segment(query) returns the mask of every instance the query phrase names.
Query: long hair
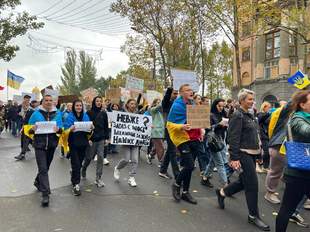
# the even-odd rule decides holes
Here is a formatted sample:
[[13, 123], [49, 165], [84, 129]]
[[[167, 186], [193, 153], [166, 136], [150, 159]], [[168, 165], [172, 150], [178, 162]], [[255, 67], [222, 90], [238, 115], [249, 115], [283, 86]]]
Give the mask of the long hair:
[[[83, 119], [84, 112], [84, 108], [83, 103], [81, 100], [75, 100], [73, 103], [72, 108], [72, 112], [76, 118], [80, 121]], [[80, 115], [79, 117], [76, 111], [75, 107], [77, 103], [81, 103], [82, 105], [82, 111]]]

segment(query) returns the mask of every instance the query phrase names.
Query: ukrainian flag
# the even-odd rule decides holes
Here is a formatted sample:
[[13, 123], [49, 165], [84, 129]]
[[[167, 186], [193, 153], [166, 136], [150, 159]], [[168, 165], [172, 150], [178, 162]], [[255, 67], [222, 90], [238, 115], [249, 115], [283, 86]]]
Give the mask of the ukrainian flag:
[[300, 71], [299, 71], [293, 75], [293, 76], [288, 79], [288, 82], [293, 85], [299, 89], [303, 89], [307, 87], [309, 84], [310, 86], [310, 81], [307, 75], [304, 74]]
[[8, 70], [7, 73], [7, 85], [10, 87], [18, 90], [19, 89], [21, 84], [25, 79], [23, 77], [16, 75]]

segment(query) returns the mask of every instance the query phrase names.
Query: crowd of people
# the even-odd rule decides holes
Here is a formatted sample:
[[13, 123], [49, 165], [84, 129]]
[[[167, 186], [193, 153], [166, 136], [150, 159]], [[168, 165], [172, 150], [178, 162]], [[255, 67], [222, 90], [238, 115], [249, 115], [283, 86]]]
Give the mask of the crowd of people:
[[[48, 173], [56, 149], [59, 144], [59, 139], [67, 135], [69, 150], [62, 147], [61, 157], [70, 159], [72, 191], [75, 196], [81, 195], [80, 178], [86, 178], [87, 169], [92, 160], [96, 158], [96, 187], [105, 187], [103, 179], [103, 165], [109, 165], [108, 154], [120, 152], [120, 146], [111, 144], [111, 123], [107, 112], [120, 111], [136, 114], [143, 114], [153, 117], [151, 143], [147, 150], [146, 159], [149, 164], [157, 157], [159, 165], [159, 177], [175, 180], [172, 186], [172, 195], [176, 202], [185, 201], [192, 204], [198, 203], [190, 191], [192, 173], [196, 167], [200, 171], [201, 184], [207, 188], [214, 188], [213, 175], [217, 172], [219, 182], [215, 191], [220, 209], [224, 209], [227, 199], [239, 192], [244, 191], [248, 210], [248, 222], [263, 231], [269, 231], [270, 227], [260, 217], [258, 198], [259, 187], [257, 174], [266, 174], [265, 186], [266, 190], [265, 199], [272, 204], [282, 204], [276, 220], [276, 232], [286, 231], [289, 220], [304, 228], [309, 226], [301, 215], [302, 208], [310, 209], [310, 171], [293, 168], [287, 165], [286, 157], [281, 151], [290, 131], [295, 142], [310, 143], [310, 90], [297, 91], [288, 102], [282, 101], [273, 105], [265, 101], [257, 111], [255, 104], [255, 93], [246, 89], [240, 90], [237, 100], [226, 100], [219, 98], [211, 101], [207, 98], [194, 93], [190, 85], [185, 84], [177, 91], [172, 88], [167, 89], [162, 100], [157, 98], [150, 104], [141, 104], [142, 94], [136, 99], [130, 99], [123, 104], [116, 104], [99, 96], [95, 98], [89, 110], [80, 100], [61, 105], [54, 102], [52, 96], [46, 94], [40, 103], [36, 101], [30, 101], [31, 97], [26, 95], [21, 105], [11, 101], [6, 105], [0, 104], [0, 130], [6, 130], [21, 138], [21, 153], [14, 158], [19, 161], [24, 160], [31, 144], [34, 148], [39, 171], [33, 184], [42, 194], [41, 205], [46, 208], [49, 204], [50, 187]], [[120, 182], [121, 170], [129, 165], [128, 185], [132, 187], [138, 186], [136, 178], [141, 147], [133, 145], [122, 145], [121, 154], [122, 158], [114, 168], [114, 179]], [[187, 122], [186, 105], [210, 105], [210, 128], [193, 129]], [[54, 133], [44, 134], [37, 134], [37, 122], [55, 121]], [[76, 131], [75, 122], [92, 122], [91, 131]], [[277, 191], [282, 179], [286, 186], [282, 202]], [[171, 164], [172, 176], [168, 171], [169, 164]]]

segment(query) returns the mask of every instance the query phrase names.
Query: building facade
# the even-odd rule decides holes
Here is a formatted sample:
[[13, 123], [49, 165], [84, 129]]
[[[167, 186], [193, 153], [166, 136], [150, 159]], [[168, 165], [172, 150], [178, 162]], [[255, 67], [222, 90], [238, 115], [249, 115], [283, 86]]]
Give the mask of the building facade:
[[[299, 70], [309, 75], [310, 73], [310, 48], [309, 44], [305, 44], [300, 38], [292, 33], [276, 29], [272, 29], [262, 35], [254, 36], [251, 33], [251, 22], [246, 22], [241, 25], [241, 31], [242, 35], [239, 44], [239, 49], [241, 69], [241, 87], [250, 89], [255, 91], [257, 105], [260, 106], [262, 102], [267, 101], [274, 103], [281, 100], [288, 100], [296, 90], [296, 88], [288, 84], [287, 79]], [[235, 97], [238, 91], [237, 84], [236, 65], [234, 65], [234, 85], [233, 96]], [[308, 36], [310, 37], [310, 32]]]

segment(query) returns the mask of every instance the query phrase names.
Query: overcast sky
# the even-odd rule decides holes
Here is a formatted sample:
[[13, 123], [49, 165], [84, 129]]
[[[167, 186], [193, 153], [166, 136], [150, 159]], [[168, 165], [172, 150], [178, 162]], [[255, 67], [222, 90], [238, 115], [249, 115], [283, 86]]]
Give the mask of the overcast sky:
[[[66, 47], [70, 47], [88, 50], [102, 50], [101, 60], [97, 62], [98, 77], [103, 76], [114, 75], [128, 67], [128, 57], [120, 52], [120, 46], [124, 44], [126, 37], [126, 32], [130, 32], [130, 27], [128, 22], [109, 12], [107, 6], [114, 0], [51, 0], [47, 1], [37, 0], [22, 0], [22, 5], [15, 10], [18, 11], [26, 10], [32, 14], [46, 17], [63, 22], [70, 23], [79, 23], [79, 26], [90, 28], [104, 28], [103, 34], [68, 26], [53, 22], [40, 18], [45, 24], [44, 28], [37, 31], [31, 31], [29, 32], [35, 42], [30, 43], [28, 35], [16, 38], [14, 41], [20, 48], [15, 58], [9, 62], [0, 61], [0, 85], [6, 87], [6, 73], [8, 69], [16, 74], [24, 77], [25, 79], [19, 91], [9, 88], [9, 99], [14, 94], [19, 94], [22, 92], [31, 92], [32, 88], [36, 86], [41, 89], [51, 84], [55, 86], [60, 83], [61, 67], [64, 64]], [[0, 100], [6, 100], [6, 91], [0, 91]], [[33, 47], [39, 48], [43, 51], [38, 52], [28, 46], [30, 45]], [[53, 53], [46, 53], [48, 46]], [[86, 4], [80, 9], [81, 4]]]

